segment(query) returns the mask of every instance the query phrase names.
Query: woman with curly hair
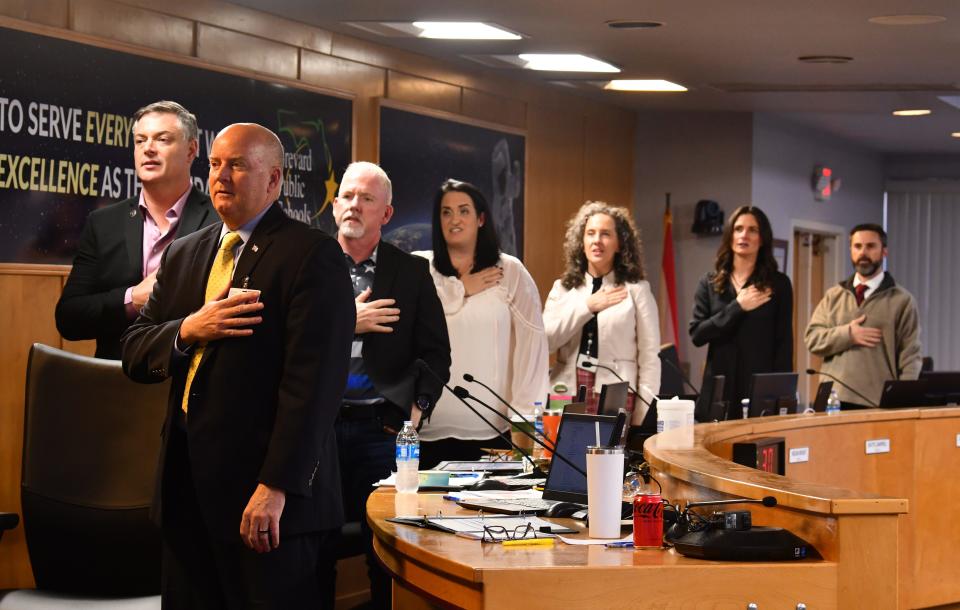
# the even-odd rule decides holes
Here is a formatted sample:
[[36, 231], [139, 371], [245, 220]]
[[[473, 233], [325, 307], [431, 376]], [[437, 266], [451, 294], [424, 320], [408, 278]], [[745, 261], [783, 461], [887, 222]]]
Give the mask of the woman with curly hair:
[[[547, 394], [549, 355], [544, 334], [539, 293], [533, 280], [519, 259], [501, 252], [490, 209], [482, 192], [470, 183], [451, 179], [444, 182], [436, 194], [433, 208], [432, 251], [413, 253], [431, 260], [430, 271], [444, 310], [451, 346], [450, 384], [459, 385], [467, 372], [492, 387], [518, 410], [532, 415], [535, 401], [543, 401]], [[421, 430], [420, 468], [430, 468], [441, 460], [475, 460], [481, 458], [483, 448], [508, 448], [508, 444], [450, 393], [445, 391], [430, 419]], [[510, 431], [508, 422], [482, 409], [481, 414], [503, 432]], [[507, 409], [497, 401], [490, 401], [491, 406], [507, 417]]]
[[[613, 369], [635, 389], [644, 384], [654, 395], [659, 391], [660, 377], [658, 312], [649, 284], [644, 278], [642, 247], [637, 229], [628, 210], [601, 202], [586, 202], [568, 224], [564, 244], [565, 270], [562, 278], [556, 281], [548, 297], [544, 312], [544, 322], [550, 351], [556, 351], [557, 362], [551, 375], [551, 384], [563, 383], [570, 388], [588, 385], [588, 407], [594, 409], [601, 385], [620, 381], [612, 373], [603, 369], [581, 367], [584, 358]], [[643, 402], [634, 410], [632, 393], [628, 400], [628, 410], [633, 410], [632, 423], [638, 425], [647, 411]]]
[[[701, 279], [695, 295], [695, 304], [689, 329], [694, 346], [709, 345], [704, 376], [725, 375], [724, 399], [734, 407], [748, 394], [753, 373], [791, 372], [793, 348], [792, 321], [793, 295], [789, 278], [778, 270], [772, 251], [773, 234], [768, 218], [758, 207], [742, 205], [732, 213], [725, 226], [714, 269]], [[740, 408], [729, 408], [728, 413], [738, 419], [741, 415]]]

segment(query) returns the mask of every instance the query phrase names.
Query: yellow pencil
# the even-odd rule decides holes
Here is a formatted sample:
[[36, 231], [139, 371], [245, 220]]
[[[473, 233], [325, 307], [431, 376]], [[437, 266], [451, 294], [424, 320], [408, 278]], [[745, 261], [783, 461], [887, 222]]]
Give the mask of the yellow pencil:
[[554, 538], [538, 538], [536, 539], [506, 540], [501, 544], [505, 547], [524, 546], [554, 546]]

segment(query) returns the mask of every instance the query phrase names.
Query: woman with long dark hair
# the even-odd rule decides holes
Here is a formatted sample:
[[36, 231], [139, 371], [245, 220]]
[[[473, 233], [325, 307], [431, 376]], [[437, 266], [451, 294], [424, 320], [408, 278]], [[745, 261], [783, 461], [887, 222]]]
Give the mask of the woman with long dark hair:
[[[565, 272], [555, 283], [545, 305], [544, 318], [550, 351], [556, 351], [557, 361], [551, 375], [551, 383], [563, 383], [574, 392], [580, 384], [588, 387], [588, 405], [595, 407], [601, 385], [620, 381], [607, 369], [581, 366], [586, 359], [614, 370], [635, 389], [645, 385], [654, 396], [660, 387], [659, 322], [657, 308], [643, 269], [643, 253], [638, 231], [628, 210], [601, 202], [586, 202], [568, 224], [564, 244]], [[643, 402], [635, 407], [632, 392], [628, 399], [628, 408], [633, 410], [632, 423], [639, 426], [647, 410]]]
[[[715, 375], [725, 375], [724, 399], [732, 402], [733, 406], [748, 395], [752, 374], [792, 371], [793, 338], [792, 331], [793, 299], [790, 278], [778, 271], [773, 252], [773, 233], [767, 216], [756, 206], [741, 206], [732, 213], [725, 226], [714, 269], [701, 279], [696, 292], [690, 332], [694, 346], [709, 344], [704, 378]], [[741, 410], [733, 408], [728, 411], [738, 418]]]
[[[430, 270], [445, 313], [451, 348], [451, 384], [460, 385], [466, 372], [493, 388], [517, 409], [532, 415], [535, 401], [544, 401], [547, 395], [549, 358], [544, 332], [538, 290], [532, 278], [519, 260], [500, 251], [493, 218], [485, 197], [477, 187], [469, 183], [451, 179], [443, 183], [434, 200], [432, 224], [432, 251], [414, 253], [431, 260]], [[451, 394], [443, 393], [430, 420], [421, 430], [421, 468], [430, 468], [442, 459], [475, 460], [481, 456], [483, 448], [509, 446], [493, 430]], [[509, 432], [509, 423], [482, 408], [481, 414], [503, 432]], [[508, 417], [507, 408], [491, 398], [489, 404]]]

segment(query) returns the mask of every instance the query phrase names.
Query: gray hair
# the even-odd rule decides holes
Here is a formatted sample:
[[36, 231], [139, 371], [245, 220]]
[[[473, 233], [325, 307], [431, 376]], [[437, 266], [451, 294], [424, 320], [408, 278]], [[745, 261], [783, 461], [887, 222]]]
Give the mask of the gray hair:
[[133, 117], [134, 121], [134, 125], [145, 115], [151, 113], [164, 113], [173, 114], [177, 117], [181, 131], [186, 141], [193, 141], [198, 140], [198, 125], [196, 116], [189, 111], [177, 102], [167, 100], [163, 100], [152, 103], [137, 110]]
[[341, 182], [346, 175], [352, 170], [369, 172], [374, 174], [380, 181], [386, 192], [386, 201], [387, 205], [392, 205], [392, 183], [385, 171], [379, 165], [366, 161], [357, 161], [349, 164], [341, 178]]

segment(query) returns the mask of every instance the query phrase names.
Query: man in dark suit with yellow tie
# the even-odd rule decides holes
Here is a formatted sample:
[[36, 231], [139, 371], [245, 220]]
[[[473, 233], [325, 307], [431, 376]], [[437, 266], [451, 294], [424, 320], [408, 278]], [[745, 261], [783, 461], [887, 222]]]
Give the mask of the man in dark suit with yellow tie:
[[164, 550], [163, 604], [178, 608], [256, 608], [333, 607], [334, 542], [343, 518], [334, 426], [347, 376], [355, 317], [352, 287], [341, 250], [333, 239], [287, 217], [275, 202], [281, 190], [283, 149], [275, 134], [258, 125], [236, 123], [219, 132], [211, 150], [209, 181], [213, 204], [223, 221], [175, 242], [167, 249], [152, 293], [139, 317], [122, 338], [124, 371], [135, 380], [149, 384], [173, 376], [153, 511], [163, 530]]
[[90, 212], [78, 243], [72, 269], [55, 311], [57, 328], [64, 337], [71, 340], [96, 339], [96, 357], [120, 359], [120, 335], [136, 317], [152, 289], [162, 253], [175, 238], [187, 235], [218, 220], [209, 198], [191, 184], [190, 168], [198, 153], [198, 128], [196, 116], [174, 101], [159, 101], [139, 109], [134, 115], [133, 133], [135, 170], [142, 187], [138, 196]]

